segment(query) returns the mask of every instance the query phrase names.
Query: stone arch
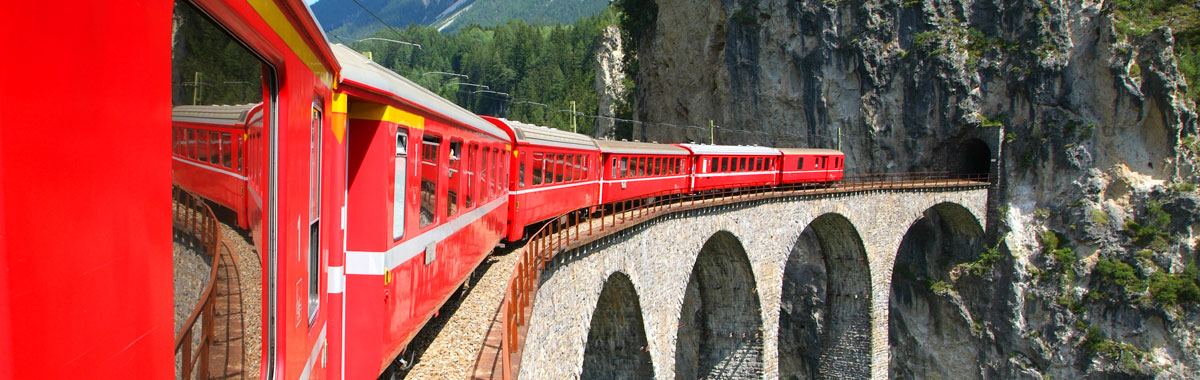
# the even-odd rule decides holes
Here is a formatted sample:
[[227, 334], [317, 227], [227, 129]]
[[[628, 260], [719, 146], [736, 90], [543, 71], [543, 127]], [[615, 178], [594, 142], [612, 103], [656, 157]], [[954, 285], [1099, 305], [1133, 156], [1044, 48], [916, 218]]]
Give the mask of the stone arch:
[[961, 294], [988, 294], [978, 276], [965, 276], [984, 249], [984, 232], [978, 219], [966, 207], [951, 203], [940, 203], [928, 209], [911, 225], [902, 238], [893, 268], [889, 302], [889, 347], [891, 351], [889, 378], [967, 379], [980, 377], [980, 352], [976, 330], [981, 326], [972, 320], [972, 313], [964, 305]]
[[702, 247], [690, 274], [681, 309], [675, 353], [676, 379], [716, 378], [761, 378], [763, 373], [762, 358], [762, 323], [759, 300], [752, 268], [745, 250], [737, 237], [726, 231], [718, 231], [708, 239]]
[[615, 272], [606, 280], [601, 292], [591, 319], [580, 379], [637, 379], [650, 378], [654, 376], [642, 315], [640, 299], [629, 276], [620, 272]]
[[778, 334], [779, 374], [780, 378], [869, 378], [871, 374], [871, 276], [864, 246], [856, 229], [845, 216], [829, 213], [816, 218], [801, 234], [792, 247], [783, 273]]

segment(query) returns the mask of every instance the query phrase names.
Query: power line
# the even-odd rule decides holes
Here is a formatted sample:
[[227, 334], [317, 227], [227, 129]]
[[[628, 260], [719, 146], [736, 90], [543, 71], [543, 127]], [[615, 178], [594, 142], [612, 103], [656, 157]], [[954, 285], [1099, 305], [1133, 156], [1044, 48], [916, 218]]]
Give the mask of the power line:
[[401, 32], [397, 28], [393, 27], [387, 23], [380, 17], [366, 7], [357, 0], [352, 0], [355, 4], [376, 19], [380, 23], [387, 28], [398, 34]]

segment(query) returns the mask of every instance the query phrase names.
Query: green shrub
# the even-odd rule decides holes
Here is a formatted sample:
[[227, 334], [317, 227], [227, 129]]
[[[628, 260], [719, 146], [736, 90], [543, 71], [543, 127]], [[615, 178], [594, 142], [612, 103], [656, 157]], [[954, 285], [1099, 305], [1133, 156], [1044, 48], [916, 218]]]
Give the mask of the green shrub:
[[1184, 303], [1200, 303], [1200, 286], [1197, 282], [1197, 270], [1195, 262], [1187, 266], [1186, 270], [1182, 273], [1171, 274], [1161, 270], [1151, 276], [1149, 284], [1149, 291], [1154, 300], [1163, 305], [1172, 305]]
[[1097, 263], [1093, 273], [1099, 276], [1101, 282], [1122, 287], [1126, 292], [1133, 293], [1139, 293], [1144, 291], [1148, 288], [1146, 281], [1138, 276], [1135, 269], [1127, 263], [1119, 260], [1102, 258]]
[[940, 281], [931, 282], [930, 286], [930, 290], [934, 293], [938, 295], [944, 296], [948, 295], [953, 291], [952, 286], [944, 281]]
[[1123, 369], [1130, 372], [1137, 372], [1142, 370], [1141, 364], [1148, 354], [1146, 351], [1141, 350], [1130, 344], [1122, 342], [1118, 342], [1103, 336], [1102, 332], [1097, 328], [1089, 326], [1086, 330], [1087, 334], [1083, 344], [1084, 350], [1090, 355], [1100, 355], [1110, 360], [1116, 360]]
[[1131, 219], [1127, 219], [1124, 227], [1132, 236], [1133, 242], [1137, 245], [1143, 247], [1148, 247], [1160, 251], [1165, 250], [1169, 245], [1169, 241], [1167, 240], [1170, 236], [1168, 230], [1170, 223], [1170, 216], [1162, 210], [1161, 204], [1155, 201], [1150, 201], [1148, 204], [1147, 212], [1143, 217], [1143, 224]]
[[956, 265], [956, 268], [962, 268], [963, 271], [974, 275], [981, 276], [989, 272], [1002, 256], [1002, 254], [999, 248], [1006, 238], [1004, 234], [996, 243], [993, 247], [989, 248], [982, 252], [976, 260]]

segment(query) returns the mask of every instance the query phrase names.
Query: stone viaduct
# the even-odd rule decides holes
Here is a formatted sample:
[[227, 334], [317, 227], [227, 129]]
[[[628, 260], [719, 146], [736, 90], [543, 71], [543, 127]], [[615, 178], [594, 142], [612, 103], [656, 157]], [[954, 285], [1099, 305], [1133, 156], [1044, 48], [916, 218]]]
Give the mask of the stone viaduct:
[[[965, 262], [980, 254], [985, 226], [989, 189], [942, 189], [934, 190], [892, 190], [836, 195], [780, 198], [681, 212], [662, 216], [556, 257], [544, 273], [530, 321], [519, 376], [537, 379], [602, 378], [858, 378], [887, 379], [889, 363], [889, 299], [893, 297], [893, 274], [900, 251], [917, 252], [912, 267], [946, 271], [948, 258], [936, 259], [922, 252], [954, 252], [953, 261]], [[913, 276], [907, 266], [903, 275]]]

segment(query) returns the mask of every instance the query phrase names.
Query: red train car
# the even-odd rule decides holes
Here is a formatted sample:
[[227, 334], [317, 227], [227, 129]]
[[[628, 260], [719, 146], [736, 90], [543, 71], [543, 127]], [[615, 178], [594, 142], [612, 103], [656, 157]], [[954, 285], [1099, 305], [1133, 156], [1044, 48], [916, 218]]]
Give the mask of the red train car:
[[512, 159], [515, 169], [509, 175], [510, 199], [507, 241], [517, 241], [523, 237], [525, 226], [576, 210], [595, 206], [598, 198], [599, 152], [593, 140], [584, 135], [533, 125], [485, 116], [484, 119], [501, 128], [510, 131], [516, 145]]
[[777, 149], [764, 147], [691, 144], [675, 144], [692, 152], [692, 180], [691, 189], [695, 191], [718, 188], [735, 187], [771, 186], [776, 185], [779, 175], [778, 161], [782, 154]]
[[[4, 107], [23, 111], [0, 113], [3, 137], [0, 141], [0, 261], [0, 358], [0, 378], [67, 378], [87, 374], [108, 378], [174, 378], [171, 189], [176, 165], [175, 142], [189, 139], [173, 138], [172, 109], [177, 106], [263, 103], [261, 155], [256, 162], [247, 152], [242, 170], [258, 169], [262, 175], [259, 214], [245, 218], [262, 256], [262, 278], [245, 279], [262, 282], [262, 330], [248, 333], [262, 336], [261, 359], [263, 377], [275, 379], [325, 378], [320, 354], [325, 342], [325, 289], [322, 253], [340, 254], [340, 223], [329, 204], [341, 204], [342, 191], [320, 191], [340, 187], [338, 170], [321, 170], [342, 151], [329, 128], [330, 91], [339, 68], [306, 6], [299, 0], [253, 1], [169, 1], [132, 2], [80, 2], [48, 10], [43, 3], [14, 3], [0, 15], [2, 39], [16, 54], [0, 64], [6, 86], [20, 91], [0, 91]], [[215, 150], [211, 133], [183, 160], [235, 173], [234, 142], [232, 130], [227, 151], [223, 133], [218, 130]], [[64, 240], [64, 220], [75, 226]], [[77, 118], [63, 117], [66, 103]], [[220, 187], [212, 183], [193, 183], [197, 186]], [[105, 165], [83, 165], [100, 159]]]
[[841, 151], [827, 149], [789, 148], [779, 148], [778, 150], [782, 153], [779, 183], [824, 182], [833, 182], [842, 180], [844, 167], [844, 155]]
[[333, 299], [346, 305], [336, 319], [330, 370], [334, 378], [369, 379], [384, 373], [413, 337], [503, 237], [508, 210], [507, 173], [512, 144], [507, 132], [370, 60], [347, 47], [335, 44], [333, 49], [344, 68], [338, 93], [345, 96], [348, 115], [348, 202], [345, 211], [348, 225], [344, 268], [332, 259], [331, 273], [337, 276], [344, 270], [345, 286], [331, 291]]
[[[244, 229], [249, 228], [247, 209], [252, 198], [247, 180], [250, 171], [261, 169], [258, 165], [251, 167], [247, 165], [247, 147], [262, 148], [257, 138], [252, 144], [247, 142], [250, 130], [256, 131], [256, 136], [260, 136], [264, 119], [261, 103], [240, 105], [183, 105], [174, 107], [172, 111], [172, 177], [173, 183], [188, 191], [201, 196], [234, 211], [237, 216], [237, 225]], [[254, 208], [261, 209], [261, 204], [254, 204]], [[256, 173], [255, 179], [262, 177]], [[260, 156], [262, 152], [253, 152]]]
[[594, 141], [601, 152], [602, 172], [599, 194], [600, 204], [628, 199], [643, 198], [659, 192], [668, 191], [677, 193], [690, 191], [690, 177], [689, 150], [677, 146], [638, 142], [599, 140]]

